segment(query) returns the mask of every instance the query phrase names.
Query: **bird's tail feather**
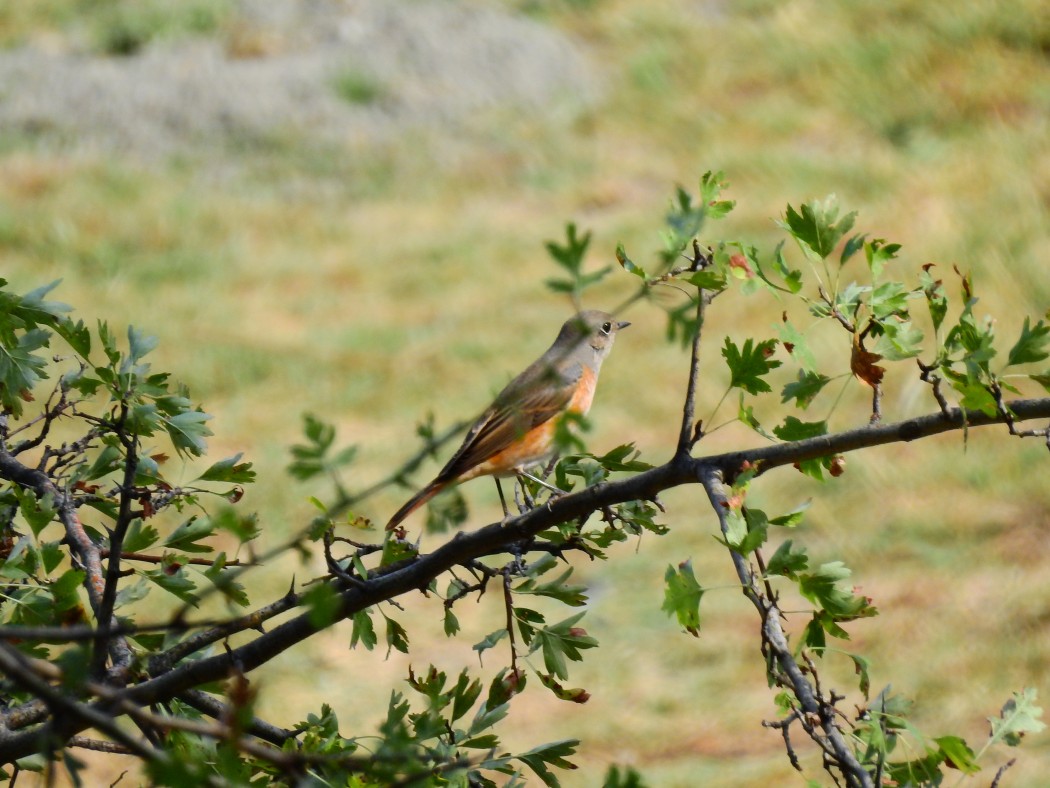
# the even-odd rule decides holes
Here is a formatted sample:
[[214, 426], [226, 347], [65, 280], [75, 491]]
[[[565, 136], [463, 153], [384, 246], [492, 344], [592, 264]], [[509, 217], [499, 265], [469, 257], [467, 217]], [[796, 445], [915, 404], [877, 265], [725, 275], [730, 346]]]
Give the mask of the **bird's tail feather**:
[[405, 503], [390, 519], [386, 527], [387, 531], [393, 530], [408, 516], [448, 486], [448, 482], [435, 479]]

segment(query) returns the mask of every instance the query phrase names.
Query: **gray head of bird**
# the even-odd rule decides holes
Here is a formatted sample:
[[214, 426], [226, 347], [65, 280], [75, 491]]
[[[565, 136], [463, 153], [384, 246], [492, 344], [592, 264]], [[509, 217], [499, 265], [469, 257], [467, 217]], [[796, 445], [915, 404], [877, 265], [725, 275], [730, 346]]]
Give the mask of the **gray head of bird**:
[[603, 358], [610, 350], [618, 331], [629, 326], [629, 322], [616, 320], [611, 314], [598, 310], [584, 310], [565, 322], [554, 345], [568, 348], [588, 346], [593, 349], [599, 358]]

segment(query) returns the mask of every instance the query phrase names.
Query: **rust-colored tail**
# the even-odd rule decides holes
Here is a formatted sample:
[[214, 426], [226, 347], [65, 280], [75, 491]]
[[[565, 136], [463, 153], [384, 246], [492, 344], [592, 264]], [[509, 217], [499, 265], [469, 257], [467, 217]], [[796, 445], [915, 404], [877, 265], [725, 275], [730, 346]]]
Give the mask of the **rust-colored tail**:
[[448, 481], [435, 479], [405, 503], [390, 519], [386, 527], [387, 531], [393, 530], [408, 516], [448, 486]]

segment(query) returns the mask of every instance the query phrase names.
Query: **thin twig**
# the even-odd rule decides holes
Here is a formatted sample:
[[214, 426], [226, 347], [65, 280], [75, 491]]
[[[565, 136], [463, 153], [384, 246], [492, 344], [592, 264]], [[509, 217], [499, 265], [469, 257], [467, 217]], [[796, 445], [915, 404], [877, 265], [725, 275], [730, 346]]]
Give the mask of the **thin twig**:
[[[763, 636], [787, 680], [789, 688], [798, 700], [804, 715], [814, 715], [819, 721], [820, 733], [814, 728], [810, 735], [833, 762], [835, 770], [829, 770], [833, 775], [836, 769], [851, 788], [873, 788], [871, 777], [854, 755], [836, 721], [833, 707], [820, 696], [819, 689], [807, 680], [795, 659], [780, 622], [781, 613], [773, 600], [763, 595], [754, 575], [743, 556], [730, 549], [730, 554], [744, 594], [755, 607], [762, 621]], [[700, 466], [697, 477], [705, 489], [724, 536], [729, 537], [728, 509], [729, 505], [717, 467]]]
[[[0, 643], [0, 672], [27, 691], [41, 699], [51, 709], [52, 719], [42, 730], [31, 731], [35, 739], [45, 741], [52, 740], [57, 737], [60, 743], [73, 733], [65, 733], [66, 727], [94, 728], [128, 749], [137, 756], [145, 760], [152, 760], [162, 757], [162, 753], [133, 737], [121, 728], [114, 717], [94, 706], [79, 703], [67, 696], [61, 688], [54, 687], [33, 668], [31, 662], [15, 648], [5, 643]], [[48, 663], [44, 663], [45, 667], [52, 668]]]
[[[689, 372], [681, 426], [675, 456], [686, 456], [699, 437], [698, 425], [694, 424], [696, 394], [700, 370], [699, 353], [707, 298], [703, 289], [698, 289], [696, 297], [696, 322], [692, 342]], [[691, 270], [700, 270], [710, 264], [710, 259], [701, 253], [698, 242], [694, 239], [693, 244], [694, 256]]]

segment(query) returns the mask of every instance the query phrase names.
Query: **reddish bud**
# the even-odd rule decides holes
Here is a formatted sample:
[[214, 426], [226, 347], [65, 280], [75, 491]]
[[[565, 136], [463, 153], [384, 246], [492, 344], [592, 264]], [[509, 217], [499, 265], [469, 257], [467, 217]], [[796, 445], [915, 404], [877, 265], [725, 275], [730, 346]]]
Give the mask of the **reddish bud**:
[[744, 274], [744, 278], [753, 278], [754, 274], [746, 257], [743, 254], [737, 253], [730, 257], [729, 264], [732, 269], [736, 269], [740, 271]]
[[838, 477], [844, 474], [846, 470], [846, 460], [844, 456], [840, 455], [836, 455], [830, 463], [829, 472], [832, 477]]

